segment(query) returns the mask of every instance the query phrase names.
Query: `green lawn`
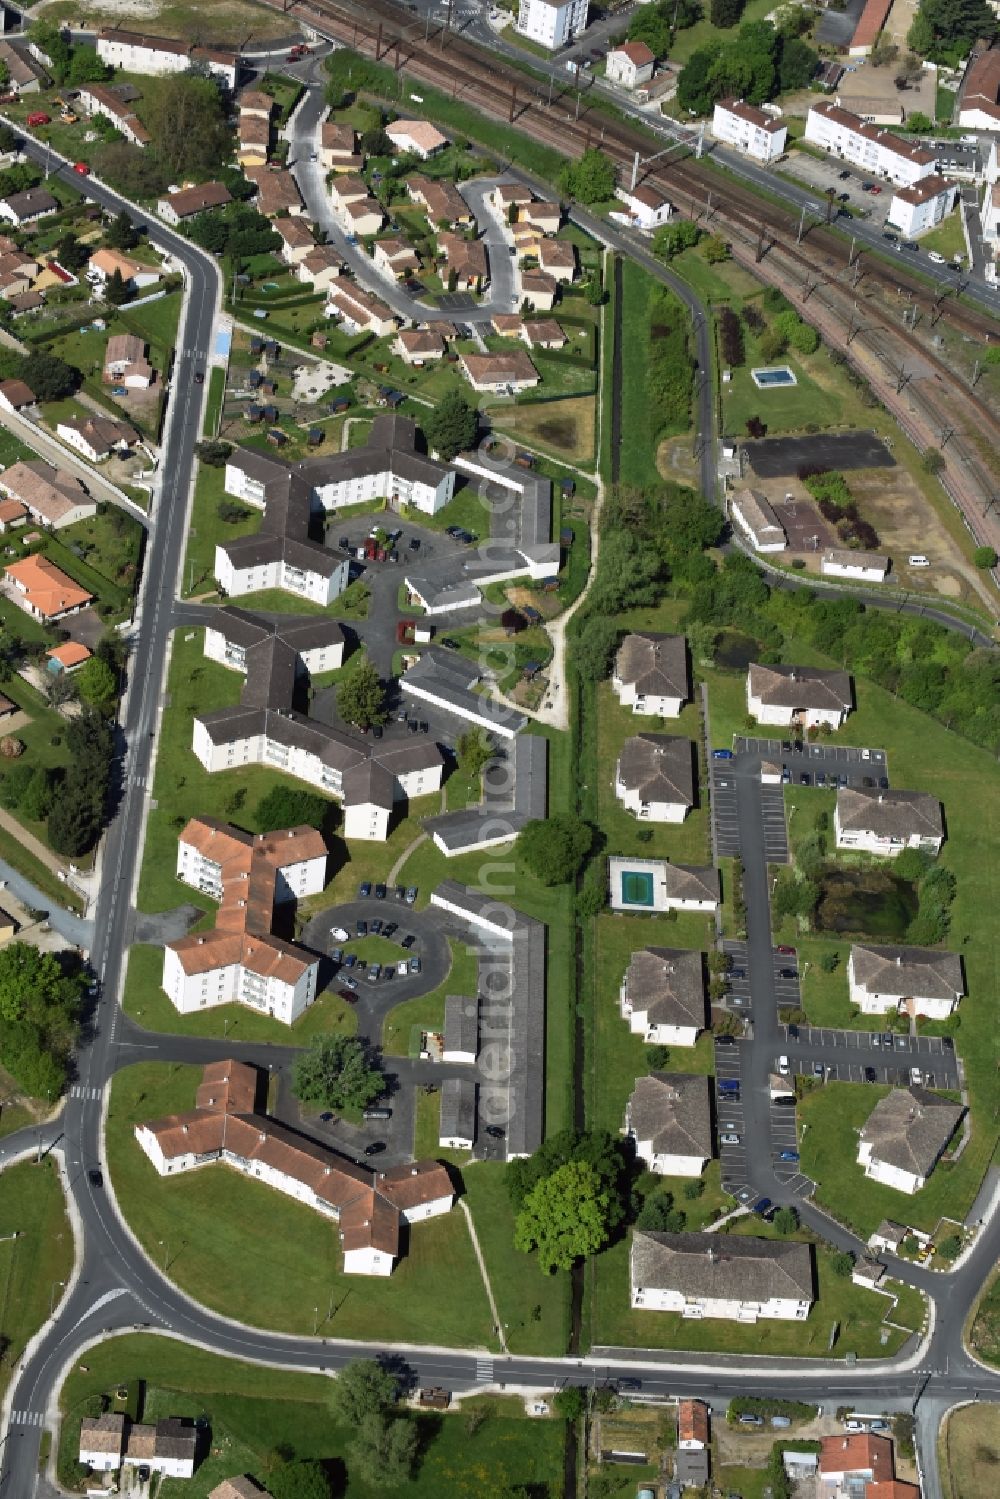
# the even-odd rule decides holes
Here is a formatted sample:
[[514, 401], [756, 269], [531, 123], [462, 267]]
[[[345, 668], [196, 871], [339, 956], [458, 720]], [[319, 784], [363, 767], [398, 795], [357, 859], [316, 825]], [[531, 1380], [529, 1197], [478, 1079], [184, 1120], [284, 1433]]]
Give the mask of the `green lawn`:
[[1000, 1367], [1000, 1274], [994, 1276], [976, 1308], [968, 1341], [980, 1359], [995, 1367]]
[[[845, 413], [836, 388], [838, 380], [823, 345], [808, 357], [790, 351], [772, 361], [766, 361], [757, 349], [757, 337], [744, 327], [745, 359], [743, 365], [733, 369], [731, 382], [721, 386], [722, 398], [721, 428], [723, 433], [739, 437], [745, 436], [747, 419], [756, 416], [765, 424], [769, 435], [798, 431], [812, 425], [825, 429], [840, 424]], [[795, 387], [766, 390], [757, 389], [750, 374], [751, 367], [765, 366], [769, 364], [790, 366], [798, 381]]]
[[[451, 968], [444, 983], [431, 993], [399, 1003], [388, 1014], [383, 1025], [382, 1042], [384, 1053], [391, 1056], [404, 1056], [413, 1054], [413, 1036], [423, 1030], [443, 1031], [445, 999], [448, 994], [473, 996], [477, 993], [478, 977], [478, 959], [474, 951], [458, 941], [449, 939], [452, 961]], [[398, 946], [389, 942], [396, 960], [402, 955]]]
[[670, 306], [672, 315], [688, 324], [688, 315], [681, 303], [634, 262], [622, 260], [622, 340], [620, 481], [640, 485], [655, 485], [661, 482], [655, 461], [657, 444], [661, 439], [687, 429], [678, 425], [662, 427], [648, 393], [648, 358], [650, 334], [651, 299], [662, 294], [662, 306]]
[[[314, 1004], [290, 1027], [245, 1005], [233, 1003], [186, 1015], [179, 1013], [161, 988], [163, 948], [136, 944], [130, 948], [123, 997], [123, 1009], [144, 1027], [152, 1031], [194, 1036], [232, 1036], [235, 1041], [283, 1044], [303, 1044], [319, 1033], [355, 1034], [356, 1020], [353, 1009], [338, 997], [335, 986], [322, 991]], [[211, 926], [211, 919], [201, 926]]]
[[172, 1179], [160, 1179], [134, 1139], [134, 1125], [191, 1107], [201, 1074], [199, 1068], [140, 1064], [115, 1075], [107, 1127], [107, 1161], [119, 1205], [146, 1251], [189, 1295], [222, 1314], [256, 1325], [301, 1335], [315, 1332], [316, 1306], [320, 1308], [320, 1333], [340, 1337], [442, 1343], [457, 1346], [484, 1346], [492, 1341], [488, 1305], [462, 1212], [457, 1211], [422, 1224], [408, 1235], [408, 1252], [387, 1281], [344, 1277], [337, 1229], [321, 1215], [267, 1187], [219, 1164]]
[[[215, 549], [217, 544], [254, 533], [259, 529], [262, 512], [250, 506], [245, 507], [248, 513], [244, 519], [234, 522], [221, 521], [217, 508], [225, 496], [224, 485], [225, 469], [199, 464], [188, 539], [182, 589], [185, 596], [198, 595], [215, 588]], [[230, 433], [230, 438], [235, 439], [238, 434]]]
[[216, 366], [211, 369], [209, 376], [209, 389], [204, 411], [203, 433], [208, 436], [215, 436], [222, 414], [226, 382], [226, 369]]
[[[118, 1389], [143, 1390], [143, 1418], [206, 1416], [211, 1428], [211, 1449], [192, 1480], [161, 1480], [162, 1499], [204, 1499], [221, 1480], [247, 1471], [264, 1485], [277, 1454], [290, 1450], [297, 1458], [320, 1460], [341, 1474], [337, 1491], [345, 1499], [396, 1499], [396, 1495], [482, 1499], [485, 1479], [501, 1487], [524, 1483], [538, 1499], [560, 1499], [564, 1426], [560, 1420], [528, 1421], [513, 1399], [479, 1398], [446, 1415], [409, 1415], [421, 1428], [420, 1458], [412, 1481], [404, 1489], [374, 1488], [351, 1475], [349, 1451], [353, 1433], [330, 1417], [330, 1379], [231, 1360], [167, 1338], [133, 1334], [115, 1338], [88, 1350], [85, 1363], [74, 1366], [62, 1388], [59, 1475], [64, 1486], [73, 1487], [81, 1474], [76, 1458], [82, 1416], [127, 1407], [115, 1399]], [[471, 1431], [467, 1419], [470, 1407], [480, 1407], [486, 1417]]]
[[959, 210], [957, 209], [932, 230], [919, 238], [921, 246], [925, 251], [933, 250], [951, 259], [956, 255], [967, 256], [967, 247]]
[[[837, 1358], [853, 1352], [858, 1358], [888, 1357], [898, 1350], [909, 1336], [909, 1331], [883, 1327], [886, 1317], [893, 1315], [890, 1298], [856, 1286], [849, 1277], [838, 1277], [832, 1270], [833, 1251], [821, 1243], [814, 1246], [818, 1296], [805, 1323], [770, 1321], [751, 1326], [715, 1319], [685, 1319], [681, 1314], [634, 1310], [629, 1305], [628, 1241], [622, 1240], [595, 1261], [592, 1335], [592, 1343], [685, 1349], [710, 1352], [815, 1358], [830, 1357], [830, 1336], [835, 1323], [839, 1329], [831, 1354]], [[772, 1226], [754, 1219], [745, 1231], [773, 1237]], [[913, 1320], [913, 1306], [907, 1300], [903, 1314]], [[744, 1220], [738, 1220], [736, 1227], [741, 1232]]]
[[73, 1240], [55, 1160], [44, 1159], [40, 1166], [31, 1161], [9, 1167], [0, 1174], [0, 1341], [0, 1394], [1, 1398], [28, 1342], [49, 1316], [50, 1304], [61, 1296], [59, 1282], [68, 1281], [73, 1263]]

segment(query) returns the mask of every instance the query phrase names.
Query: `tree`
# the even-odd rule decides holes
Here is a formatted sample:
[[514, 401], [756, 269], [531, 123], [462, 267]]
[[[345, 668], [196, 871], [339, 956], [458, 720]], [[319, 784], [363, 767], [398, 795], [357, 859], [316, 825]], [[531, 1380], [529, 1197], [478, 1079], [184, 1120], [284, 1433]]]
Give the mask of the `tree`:
[[[814, 76], [819, 59], [818, 53], [799, 38], [794, 37], [782, 41], [779, 62], [779, 88], [783, 92], [807, 87]], [[808, 13], [802, 7], [796, 6], [795, 9], [804, 16]]]
[[506, 1173], [506, 1186], [512, 1206], [517, 1212], [524, 1206], [532, 1190], [542, 1181], [568, 1162], [583, 1161], [596, 1173], [603, 1189], [609, 1193], [613, 1204], [611, 1226], [616, 1227], [624, 1218], [623, 1188], [626, 1174], [626, 1164], [621, 1140], [606, 1131], [576, 1132], [572, 1130], [564, 1130], [548, 1138], [530, 1157], [509, 1162]]
[[85, 663], [76, 676], [76, 684], [80, 697], [95, 708], [102, 712], [109, 712], [113, 707], [118, 697], [118, 675], [106, 661], [94, 655]]
[[155, 197], [171, 183], [171, 173], [152, 150], [139, 147], [125, 141], [108, 141], [95, 148], [92, 163], [99, 175], [122, 193], [133, 198]]
[[945, 466], [945, 459], [940, 450], [933, 446], [926, 448], [922, 456], [922, 466], [929, 475], [936, 475], [941, 473]]
[[419, 1445], [419, 1432], [415, 1423], [406, 1418], [388, 1419], [383, 1415], [369, 1414], [360, 1421], [357, 1434], [350, 1448], [351, 1472], [361, 1478], [367, 1485], [386, 1491], [396, 1490], [409, 1482]]
[[47, 823], [48, 840], [55, 852], [74, 859], [88, 850], [96, 841], [101, 825], [100, 814], [95, 807], [92, 798], [77, 784], [67, 782], [63, 795], [54, 802]]
[[21, 375], [39, 401], [54, 401], [62, 399], [75, 391], [80, 378], [79, 372], [59, 357], [39, 350], [33, 350], [23, 361]]
[[653, 235], [652, 246], [654, 253], [663, 260], [670, 260], [677, 254], [697, 244], [702, 233], [695, 223], [682, 219], [659, 227]]
[[870, 54], [870, 63], [874, 68], [886, 67], [896, 62], [899, 55], [899, 47], [887, 34], [883, 33], [872, 48]]
[[394, 143], [380, 124], [365, 131], [359, 136], [359, 151], [367, 157], [374, 156], [393, 156], [395, 149]]
[[628, 40], [644, 42], [657, 57], [665, 57], [669, 51], [672, 33], [671, 20], [671, 8], [667, 3], [643, 4], [630, 17], [627, 32]]
[[384, 1078], [382, 1072], [371, 1066], [364, 1045], [358, 1039], [327, 1034], [315, 1038], [310, 1048], [296, 1062], [293, 1073], [293, 1092], [301, 1101], [330, 1109], [361, 1108], [372, 1104], [384, 1090]]
[[997, 32], [997, 21], [985, 0], [923, 0], [907, 36], [908, 46], [916, 53], [936, 61], [946, 61], [949, 51], [955, 59], [965, 54], [977, 39], [993, 40]]
[[799, 1219], [796, 1210], [790, 1206], [782, 1206], [775, 1211], [772, 1221], [779, 1234], [785, 1237], [792, 1235], [797, 1229], [799, 1225]]
[[830, 1262], [832, 1272], [839, 1277], [846, 1278], [851, 1276], [854, 1266], [854, 1256], [851, 1252], [842, 1251], [833, 1254]]
[[712, 25], [719, 28], [729, 28], [737, 24], [741, 17], [747, 0], [710, 0], [710, 20]]
[[437, 403], [436, 407], [423, 418], [423, 428], [429, 447], [438, 453], [444, 461], [450, 462], [458, 452], [472, 448], [475, 444], [478, 426], [477, 413], [459, 390], [451, 390]]
[[20, 145], [20, 138], [11, 126], [4, 122], [0, 122], [0, 153], [9, 154], [18, 150]]
[[0, 92], [7, 92], [10, 85], [10, 76], [9, 69], [6, 62], [0, 59]]
[[[216, 468], [224, 468], [227, 460], [232, 451], [232, 445], [224, 441], [214, 440], [205, 440], [196, 444], [196, 453], [201, 462]], [[222, 516], [222, 505], [227, 502], [219, 501], [219, 514], [224, 519], [244, 518], [247, 512], [240, 507], [241, 513], [239, 517], [228, 517]]]
[[546, 887], [573, 881], [592, 845], [593, 831], [589, 824], [572, 815], [557, 815], [546, 819], [535, 819], [527, 823], [519, 836], [517, 850], [520, 861]]
[[474, 728], [460, 733], [456, 745], [456, 754], [459, 767], [465, 775], [474, 778], [478, 776], [496, 752], [488, 736], [482, 728]]
[[668, 1191], [661, 1190], [650, 1194], [643, 1204], [636, 1218], [636, 1227], [644, 1231], [655, 1232], [682, 1232], [686, 1221], [685, 1213], [674, 1207], [673, 1195]]
[[322, 796], [303, 788], [279, 784], [271, 789], [257, 804], [256, 821], [258, 830], [265, 833], [305, 826], [321, 829], [327, 821], [333, 809], [333, 804]]
[[55, 248], [56, 259], [63, 268], [69, 271], [74, 272], [82, 268], [90, 258], [91, 250], [80, 242], [72, 232], [68, 231], [58, 241]]
[[130, 300], [131, 294], [128, 282], [124, 279], [120, 270], [116, 267], [110, 277], [106, 279], [103, 297], [104, 301], [111, 307], [120, 307]]
[[705, 237], [701, 243], [700, 250], [706, 261], [711, 264], [721, 263], [730, 259], [730, 248], [727, 242], [722, 236], [713, 234]]
[[574, 658], [576, 666], [585, 680], [595, 682], [604, 679], [608, 674], [621, 637], [621, 628], [615, 621], [603, 615], [589, 615], [582, 627], [574, 648]]
[[144, 80], [143, 91], [144, 122], [154, 141], [157, 158], [174, 177], [201, 172], [212, 172], [219, 161], [228, 159], [232, 149], [231, 138], [226, 122], [221, 94], [213, 80], [185, 73]]
[[66, 81], [76, 86], [94, 82], [102, 82], [110, 76], [112, 70], [103, 62], [94, 47], [80, 44], [72, 47], [72, 53]]
[[936, 129], [934, 121], [922, 111], [915, 111], [907, 116], [907, 128], [914, 133], [930, 133]]
[[982, 569], [989, 570], [997, 566], [998, 554], [992, 546], [984, 545], [975, 548], [973, 554], [973, 561], [975, 566]]
[[55, 23], [44, 20], [37, 20], [29, 28], [28, 35], [47, 59], [47, 66], [55, 83], [61, 86], [67, 81], [72, 55], [72, 48]]
[[574, 1422], [580, 1420], [586, 1411], [586, 1391], [582, 1386], [568, 1385], [558, 1391], [553, 1400], [553, 1407], [557, 1416], [568, 1422]]
[[567, 163], [560, 174], [559, 181], [560, 190], [567, 196], [583, 204], [606, 202], [614, 198], [616, 182], [616, 169], [609, 157], [599, 149], [591, 147], [575, 162]]
[[24, 942], [14, 940], [0, 949], [0, 1019], [9, 1022], [18, 1021], [27, 1015], [40, 1014], [51, 1004], [57, 1003], [64, 994], [65, 978], [57, 958], [52, 953], [44, 952]]
[[611, 1199], [593, 1168], [583, 1161], [570, 1161], [539, 1183], [529, 1194], [515, 1222], [514, 1247], [523, 1252], [537, 1250], [539, 1266], [546, 1274], [558, 1269], [569, 1270], [578, 1259], [597, 1253], [609, 1240]]
[[107, 243], [110, 248], [123, 252], [133, 249], [139, 242], [139, 234], [128, 211], [123, 209], [114, 219], [108, 229], [106, 236]]
[[316, 1461], [295, 1460], [279, 1464], [267, 1477], [268, 1488], [274, 1499], [330, 1499], [331, 1489], [323, 1465]]
[[363, 728], [384, 723], [387, 715], [385, 705], [385, 688], [374, 665], [365, 658], [338, 686], [336, 696], [337, 704], [341, 717], [347, 722]]
[[396, 1405], [399, 1389], [397, 1377], [375, 1359], [360, 1359], [346, 1365], [335, 1379], [331, 1390], [330, 1403], [335, 1416], [350, 1426], [358, 1426], [365, 1416], [372, 1414], [385, 1415]]

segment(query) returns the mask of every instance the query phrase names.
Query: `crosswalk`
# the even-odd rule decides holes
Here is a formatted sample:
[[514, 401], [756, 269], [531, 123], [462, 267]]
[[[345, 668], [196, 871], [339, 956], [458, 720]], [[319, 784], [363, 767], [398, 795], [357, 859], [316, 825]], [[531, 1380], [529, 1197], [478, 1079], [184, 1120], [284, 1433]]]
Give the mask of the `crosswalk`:
[[102, 1093], [101, 1089], [97, 1087], [77, 1084], [71, 1087], [69, 1097], [83, 1100], [92, 1101], [99, 1099]]
[[43, 1421], [43, 1414], [39, 1412], [13, 1410], [11, 1417], [11, 1426], [40, 1427]]
[[476, 1366], [476, 1383], [489, 1385], [493, 1383], [494, 1375], [494, 1364], [492, 1359], [487, 1357], [477, 1357]]

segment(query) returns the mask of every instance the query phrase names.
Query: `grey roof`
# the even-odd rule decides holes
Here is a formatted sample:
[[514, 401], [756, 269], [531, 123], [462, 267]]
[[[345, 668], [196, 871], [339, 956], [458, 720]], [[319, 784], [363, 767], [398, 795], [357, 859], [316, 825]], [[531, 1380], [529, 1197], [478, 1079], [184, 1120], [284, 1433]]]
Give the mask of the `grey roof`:
[[718, 870], [713, 866], [686, 866], [667, 862], [665, 863], [663, 881], [665, 894], [668, 899], [709, 900], [719, 903], [720, 898], [720, 884]]
[[684, 698], [691, 696], [685, 637], [647, 632], [637, 632], [626, 635], [617, 652], [614, 670], [615, 679], [634, 686], [639, 694]]
[[477, 997], [447, 995], [445, 1001], [444, 1038], [444, 1051], [449, 1052], [462, 1052], [476, 1055], [478, 1051], [479, 1029], [479, 1003]]
[[432, 648], [422, 652], [418, 661], [399, 679], [403, 692], [416, 687], [433, 694], [437, 700], [463, 717], [487, 716], [498, 726], [505, 726], [509, 732], [517, 733], [527, 722], [524, 715], [485, 695], [475, 693], [472, 689], [480, 680], [479, 667], [457, 653]]
[[748, 487], [735, 492], [732, 497], [732, 506], [734, 510], [738, 508], [746, 524], [758, 538], [768, 531], [778, 531], [785, 538], [785, 531], [772, 507], [764, 495]]
[[631, 1277], [633, 1287], [674, 1290], [690, 1298], [735, 1299], [746, 1302], [766, 1301], [774, 1297], [799, 1301], [814, 1299], [811, 1245], [790, 1240], [771, 1240], [732, 1234], [686, 1233], [655, 1233], [635, 1230], [631, 1250]]
[[327, 579], [331, 577], [344, 560], [343, 555], [330, 550], [322, 544], [285, 535], [275, 535], [262, 531], [256, 534], [219, 543], [235, 568], [240, 569], [261, 566], [280, 561]]
[[440, 1137], [476, 1140], [476, 1084], [472, 1079], [458, 1078], [448, 1078], [441, 1084], [440, 1119]]
[[709, 1158], [712, 1154], [712, 1128], [709, 1079], [703, 1074], [671, 1074], [655, 1072], [638, 1079], [626, 1106], [625, 1121], [627, 1131], [639, 1142], [651, 1142], [653, 1153]]
[[400, 415], [385, 413], [374, 418], [366, 445], [338, 453], [308, 458], [290, 464], [238, 444], [226, 462], [265, 484], [265, 503], [271, 503], [270, 485], [293, 475], [304, 483], [308, 494], [323, 486], [388, 470], [402, 477], [419, 480], [436, 487], [448, 471], [447, 467], [420, 451], [416, 423]]
[[694, 802], [694, 743], [686, 737], [651, 734], [640, 734], [625, 741], [618, 759], [617, 778], [626, 790], [637, 793], [645, 803], [678, 803], [690, 808]]
[[394, 775], [383, 766], [372, 760], [365, 760], [345, 771], [342, 783], [345, 805], [356, 805], [371, 804], [390, 811], [394, 803]]
[[456, 853], [477, 847], [483, 840], [497, 841], [506, 826], [512, 839], [528, 821], [545, 818], [547, 811], [547, 759], [548, 741], [541, 736], [523, 733], [519, 735], [507, 746], [497, 752], [483, 773], [483, 797], [479, 805], [424, 819], [424, 827], [447, 852]]
[[2, 200], [18, 219], [55, 211], [59, 208], [59, 203], [48, 191], [40, 187], [34, 188], [8, 195]]
[[488, 1001], [493, 1025], [503, 1021], [505, 1042], [508, 1047], [508, 1119], [506, 1125], [506, 1147], [509, 1156], [530, 1155], [542, 1142], [544, 1129], [546, 973], [546, 926], [512, 907], [506, 906], [489, 894], [446, 879], [432, 893], [432, 902], [447, 901], [466, 914], [475, 929], [475, 917], [506, 925], [510, 937], [507, 943], [492, 939], [487, 950], [491, 974], [499, 981], [489, 986]]
[[888, 1244], [898, 1247], [906, 1237], [908, 1231], [906, 1227], [892, 1220], [883, 1219], [872, 1236], [883, 1240]]
[[855, 944], [850, 949], [854, 981], [870, 992], [919, 998], [955, 1001], [964, 993], [961, 955], [946, 950], [901, 946], [874, 946]]
[[[490, 468], [490, 477], [480, 479], [479, 492], [491, 513], [491, 531], [496, 537], [511, 541], [522, 548], [539, 546], [549, 542], [552, 534], [552, 485], [550, 480], [518, 465], [513, 461], [503, 461], [493, 453], [466, 452], [456, 456], [455, 467], [471, 467], [477, 470], [484, 466]], [[521, 498], [516, 506], [505, 503], [495, 509], [492, 503], [498, 487], [505, 490], [514, 490]]]
[[750, 695], [765, 704], [793, 709], [811, 709], [846, 712], [852, 708], [851, 678], [847, 672], [798, 666], [766, 665], [750, 664], [748, 676]]
[[707, 1012], [701, 952], [654, 947], [634, 952], [625, 977], [626, 996], [633, 1009], [646, 1014], [650, 1024], [704, 1028], [707, 1018]]
[[873, 1159], [922, 1177], [928, 1176], [966, 1111], [963, 1105], [950, 1102], [921, 1087], [912, 1086], [906, 1089], [895, 1089], [877, 1102], [860, 1134], [861, 1143], [871, 1145]]
[[842, 829], [870, 832], [877, 836], [907, 838], [914, 835], [934, 839], [943, 838], [944, 830], [941, 804], [935, 797], [923, 792], [852, 788], [841, 788], [837, 795], [837, 819]]
[[674, 1453], [675, 1478], [685, 1487], [703, 1487], [709, 1480], [709, 1454], [708, 1449], [679, 1449]]

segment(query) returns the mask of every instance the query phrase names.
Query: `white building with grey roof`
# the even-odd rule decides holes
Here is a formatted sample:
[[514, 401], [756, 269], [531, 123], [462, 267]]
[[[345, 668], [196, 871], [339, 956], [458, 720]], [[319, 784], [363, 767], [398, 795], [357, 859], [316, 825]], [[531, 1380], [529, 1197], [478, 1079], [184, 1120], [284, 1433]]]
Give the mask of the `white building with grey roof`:
[[849, 787], [838, 790], [834, 819], [836, 846], [842, 849], [857, 849], [884, 857], [894, 857], [907, 848], [914, 848], [937, 857], [944, 840], [944, 824], [941, 804], [934, 796], [921, 792]]
[[455, 653], [433, 648], [422, 652], [418, 660], [400, 679], [400, 687], [404, 695], [432, 704], [448, 713], [482, 728], [504, 740], [513, 740], [527, 722], [525, 716], [498, 700], [473, 690], [482, 682], [482, 673], [477, 664]]
[[918, 1086], [905, 1089], [895, 1089], [878, 1101], [860, 1133], [857, 1160], [864, 1168], [866, 1176], [911, 1196], [923, 1187], [965, 1113], [965, 1108]]
[[540, 735], [521, 733], [510, 742], [505, 742], [485, 768], [482, 779], [482, 799], [479, 804], [424, 819], [423, 825], [446, 858], [499, 845], [514, 839], [528, 821], [543, 819], [547, 816], [547, 759], [548, 741]]
[[280, 638], [295, 651], [303, 671], [314, 674], [337, 669], [343, 665], [346, 639], [343, 629], [336, 620], [316, 617], [285, 618], [278, 624], [237, 606], [225, 606], [213, 612], [210, 623], [205, 627], [204, 652], [206, 657], [244, 675], [253, 667], [255, 649], [272, 638]]
[[687, 1318], [715, 1318], [753, 1324], [762, 1319], [806, 1320], [814, 1299], [814, 1281], [811, 1245], [788, 1240], [771, 1240], [732, 1234], [684, 1233], [658, 1233], [635, 1230], [630, 1253], [631, 1302], [633, 1309], [675, 1312]]
[[445, 1009], [442, 1062], [475, 1065], [479, 1048], [479, 997], [447, 995], [445, 1001]]
[[664, 909], [694, 911], [709, 913], [714, 912], [720, 902], [720, 884], [718, 870], [713, 866], [687, 866], [664, 861], [661, 885]]
[[951, 951], [904, 946], [879, 946], [853, 944], [847, 966], [850, 1000], [866, 1014], [900, 1013], [943, 1020], [952, 1014], [965, 992], [961, 956]]
[[704, 1074], [672, 1074], [654, 1072], [638, 1079], [626, 1106], [623, 1133], [633, 1141], [636, 1155], [648, 1170], [664, 1176], [699, 1177], [712, 1154], [712, 1126], [709, 1079]]
[[458, 1150], [472, 1150], [476, 1141], [477, 1088], [474, 1079], [450, 1078], [441, 1083], [439, 1129], [439, 1147]]
[[645, 821], [679, 823], [684, 820], [694, 805], [694, 749], [692, 741], [686, 737], [640, 734], [625, 741], [620, 753], [616, 770], [615, 793], [622, 805], [636, 817]]
[[765, 496], [747, 487], [734, 493], [731, 502], [731, 516], [738, 529], [756, 551], [763, 553], [781, 552], [786, 548], [787, 538], [785, 530]]
[[634, 952], [620, 988], [620, 1008], [633, 1033], [641, 1036], [649, 1044], [693, 1046], [708, 1020], [702, 952], [654, 947]]
[[625, 636], [616, 654], [612, 677], [612, 687], [620, 703], [638, 715], [666, 717], [678, 717], [684, 703], [691, 695], [686, 642], [683, 636], [643, 632], [633, 632]]
[[797, 666], [750, 664], [747, 678], [747, 712], [761, 724], [808, 729], [823, 726], [835, 729], [841, 726], [852, 708], [853, 700], [850, 675], [844, 671]]

